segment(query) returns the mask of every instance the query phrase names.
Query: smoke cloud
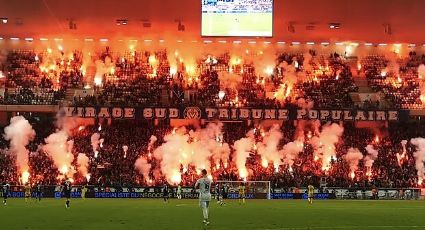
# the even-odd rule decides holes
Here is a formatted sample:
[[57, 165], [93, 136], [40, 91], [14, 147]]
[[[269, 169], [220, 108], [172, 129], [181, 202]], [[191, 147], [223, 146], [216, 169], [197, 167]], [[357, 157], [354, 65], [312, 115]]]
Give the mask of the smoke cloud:
[[283, 135], [280, 130], [279, 125], [273, 125], [269, 131], [264, 134], [263, 141], [257, 144], [258, 149], [257, 150], [258, 154], [261, 156], [262, 160], [262, 165], [263, 167], [267, 167], [269, 162], [272, 162], [275, 169], [278, 170], [278, 169], [281, 164], [281, 154], [278, 149], [279, 142], [280, 142], [283, 137]]
[[355, 172], [358, 168], [359, 161], [363, 159], [363, 154], [356, 148], [350, 148], [344, 158], [348, 164], [350, 169], [350, 177], [353, 178], [354, 178], [355, 174]]
[[72, 164], [74, 157], [72, 151], [74, 142], [72, 140], [68, 140], [72, 129], [77, 126], [76, 121], [72, 118], [60, 118], [59, 116], [57, 123], [58, 128], [56, 132], [48, 136], [45, 140], [46, 144], [42, 146], [42, 150], [46, 152], [52, 159], [55, 165], [60, 173], [59, 179], [67, 178], [72, 179], [75, 172], [75, 170]]
[[378, 151], [374, 149], [374, 146], [372, 145], [367, 145], [366, 148], [367, 154], [364, 159], [365, 167], [367, 168], [367, 172], [366, 174], [367, 176], [371, 176], [372, 175], [372, 171], [371, 169], [375, 160], [378, 158]]
[[378, 155], [378, 151], [374, 149], [373, 145], [367, 145], [366, 148], [366, 150], [368, 153], [365, 158], [365, 166], [368, 167], [372, 167], [373, 164], [376, 159], [377, 159]]
[[298, 79], [296, 71], [296, 69], [293, 65], [289, 65], [287, 62], [283, 61], [284, 62], [280, 63], [279, 68], [281, 70], [282, 78], [283, 82], [276, 91], [274, 95], [274, 97], [278, 100], [282, 102], [286, 100], [289, 96], [290, 97], [295, 85], [296, 84]]
[[240, 139], [236, 141], [235, 142], [233, 147], [235, 150], [234, 155], [235, 163], [239, 173], [239, 176], [245, 180], [248, 176], [248, 171], [246, 165], [247, 158], [249, 157], [250, 153], [254, 146], [255, 142], [254, 134], [254, 130], [252, 130], [247, 133], [246, 137]]
[[421, 79], [419, 87], [420, 91], [420, 99], [424, 105], [425, 103], [425, 65], [423, 64], [421, 64], [418, 68], [418, 75], [419, 79]]
[[141, 156], [136, 160], [135, 164], [135, 168], [142, 174], [145, 181], [148, 182], [150, 181], [149, 177], [149, 173], [151, 168], [151, 164], [148, 163], [148, 161], [145, 156]]
[[91, 143], [93, 151], [95, 158], [97, 158], [98, 154], [98, 150], [100, 142], [100, 134], [98, 133], [94, 133], [91, 137]]
[[157, 140], [157, 137], [153, 135], [150, 137], [150, 141], [148, 145], [148, 151], [152, 150], [154, 144]]
[[87, 181], [91, 180], [90, 179], [90, 174], [88, 173], [89, 159], [84, 153], [79, 153], [78, 157], [77, 158], [78, 170], [85, 178], [86, 176]]
[[299, 153], [303, 151], [304, 146], [303, 142], [296, 140], [297, 141], [287, 143], [282, 149], [281, 152], [284, 157], [284, 163], [287, 164], [291, 172], [295, 159], [299, 156], [298, 155]]
[[411, 138], [411, 143], [416, 147], [416, 151], [413, 153], [415, 160], [415, 164], [417, 172], [418, 180], [418, 184], [421, 185], [424, 179], [425, 175], [425, 169], [424, 165], [425, 161], [425, 138], [413, 138], [412, 140]]
[[214, 161], [216, 169], [220, 167], [221, 163], [225, 166], [227, 166], [228, 158], [230, 153], [230, 149], [227, 143], [223, 143], [222, 138], [222, 124], [209, 123], [205, 129], [189, 130], [183, 127], [176, 130], [169, 134], [165, 135], [163, 144], [154, 150], [153, 156], [162, 163], [160, 163], [161, 171], [169, 183], [178, 184], [181, 182], [181, 173], [186, 172], [189, 168], [189, 166], [194, 166], [198, 174], [203, 169], [211, 169], [211, 159]]
[[20, 116], [16, 116], [11, 118], [10, 125], [5, 128], [4, 132], [5, 132], [4, 136], [5, 140], [10, 141], [10, 152], [16, 156], [16, 165], [20, 173], [22, 183], [24, 184], [28, 182], [29, 176], [29, 168], [28, 164], [29, 158], [29, 152], [26, 147], [29, 143], [29, 142], [33, 140], [36, 134], [31, 125], [24, 117]]
[[322, 170], [328, 170], [330, 167], [331, 160], [336, 158], [335, 149], [336, 149], [335, 144], [337, 144], [344, 131], [343, 126], [334, 123], [332, 124], [323, 126], [322, 130], [318, 137], [314, 137], [310, 140], [315, 149], [315, 159], [322, 159]]
[[124, 158], [126, 158], [127, 157], [128, 147], [127, 145], [123, 145], [122, 147], [124, 154]]
[[94, 81], [95, 85], [101, 85], [103, 80], [104, 75], [108, 73], [112, 73], [111, 74], [115, 71], [114, 66], [115, 66], [110, 57], [106, 57], [104, 62], [100, 60], [95, 61], [96, 71], [94, 78]]

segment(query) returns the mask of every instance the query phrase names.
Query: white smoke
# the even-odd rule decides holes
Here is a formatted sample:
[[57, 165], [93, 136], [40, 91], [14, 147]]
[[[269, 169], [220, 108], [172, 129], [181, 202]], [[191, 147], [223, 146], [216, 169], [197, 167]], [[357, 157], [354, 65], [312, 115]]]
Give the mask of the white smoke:
[[401, 153], [396, 153], [397, 161], [400, 167], [402, 167], [403, 161], [406, 159], [408, 159], [406, 147], [406, 145], [408, 141], [407, 140], [403, 140], [401, 141], [402, 149], [402, 153], [400, 154]]
[[160, 161], [160, 165], [161, 171], [169, 183], [178, 184], [181, 182], [181, 173], [188, 170], [189, 166], [193, 166], [199, 174], [202, 169], [211, 169], [211, 159], [214, 161], [216, 169], [220, 167], [221, 163], [226, 166], [229, 159], [230, 149], [227, 143], [223, 143], [220, 137], [222, 137], [222, 124], [209, 123], [205, 129], [189, 130], [183, 127], [176, 130], [164, 137], [164, 143], [154, 150], [154, 157]]
[[419, 83], [420, 95], [421, 93], [420, 99], [424, 105], [425, 103], [425, 65], [423, 64], [421, 64], [418, 68], [418, 75], [419, 79], [421, 79]]
[[425, 162], [425, 138], [412, 138], [410, 142], [416, 147], [416, 151], [413, 153], [415, 160], [415, 164], [417, 172], [418, 180], [418, 184], [421, 185], [425, 177], [425, 170], [424, 166]]
[[97, 85], [101, 85], [103, 80], [104, 75], [108, 73], [112, 74], [115, 71], [114, 66], [116, 65], [112, 62], [110, 57], [106, 57], [104, 62], [100, 60], [97, 60], [95, 63], [96, 69], [96, 73], [94, 77], [94, 83]]
[[16, 155], [16, 165], [21, 175], [21, 180], [24, 184], [28, 181], [29, 173], [29, 152], [26, 147], [29, 143], [29, 142], [33, 140], [36, 134], [31, 125], [24, 117], [20, 116], [16, 116], [11, 118], [10, 125], [5, 128], [4, 132], [5, 132], [4, 136], [5, 140], [10, 141], [10, 150], [12, 154]]
[[189, 142], [189, 135], [186, 134], [186, 128], [181, 128], [172, 133], [165, 135], [163, 144], [154, 150], [154, 157], [160, 161], [160, 166], [162, 174], [163, 174], [169, 183], [179, 184], [181, 181], [181, 177], [180, 166], [187, 167], [190, 161], [189, 158], [192, 153], [187, 151], [189, 148], [188, 140]]
[[235, 163], [239, 173], [240, 178], [246, 179], [249, 175], [248, 176], [248, 171], [246, 165], [247, 158], [249, 157], [250, 153], [254, 146], [255, 142], [254, 134], [254, 130], [252, 130], [247, 133], [246, 137], [240, 139], [236, 141], [235, 142], [233, 148], [235, 149], [234, 156]]
[[286, 100], [290, 95], [291, 97], [295, 84], [296, 84], [298, 79], [296, 71], [296, 68], [292, 65], [288, 65], [288, 63], [284, 61], [279, 65], [279, 69], [281, 72], [282, 76], [282, 80], [283, 82], [275, 92], [274, 97], [278, 100], [282, 102]]
[[366, 150], [368, 153], [364, 159], [366, 168], [367, 167], [372, 167], [374, 162], [378, 157], [378, 151], [374, 149], [373, 145], [367, 145], [366, 148]]
[[150, 141], [148, 145], [148, 151], [151, 151], [155, 142], [157, 141], [157, 137], [153, 135], [150, 137]]
[[374, 149], [374, 146], [372, 145], [367, 145], [366, 148], [367, 154], [364, 159], [366, 169], [367, 169], [366, 175], [369, 176], [373, 175], [372, 174], [372, 167], [374, 162], [378, 157], [378, 151]]
[[281, 154], [279, 151], [278, 147], [279, 143], [283, 137], [283, 134], [281, 133], [279, 125], [273, 125], [270, 129], [269, 131], [264, 134], [263, 141], [259, 143], [257, 143], [257, 148], [258, 146], [257, 152], [261, 157], [262, 161], [262, 165], [263, 167], [267, 167], [269, 162], [272, 162], [275, 169], [277, 170], [278, 168], [281, 164]]
[[72, 118], [58, 118], [57, 124], [58, 128], [56, 132], [48, 136], [45, 140], [46, 144], [42, 146], [42, 150], [46, 152], [52, 159], [55, 165], [61, 174], [60, 179], [66, 178], [72, 178], [75, 171], [72, 165], [74, 158], [72, 151], [74, 142], [72, 140], [68, 140], [70, 133], [73, 128], [77, 126], [76, 121]]
[[95, 158], [97, 158], [98, 154], [98, 150], [100, 142], [100, 134], [98, 133], [94, 133], [91, 137], [91, 143], [93, 151]]
[[142, 174], [145, 181], [148, 182], [149, 182], [149, 173], [151, 168], [151, 164], [149, 164], [146, 158], [147, 157], [145, 157], [141, 155], [136, 161], [135, 164], [135, 168]]
[[103, 148], [104, 139], [103, 138], [99, 140], [100, 146], [100, 148]]
[[344, 127], [335, 123], [323, 126], [321, 132], [318, 137], [314, 137], [310, 140], [315, 149], [315, 159], [322, 159], [322, 170], [328, 170], [330, 167], [331, 160], [336, 158], [336, 152], [335, 154], [336, 149], [335, 144], [337, 144], [344, 131]]
[[402, 140], [401, 142], [403, 150], [403, 154], [406, 154], [407, 149], [406, 151], [406, 145], [408, 141], [406, 140]]
[[287, 143], [282, 149], [280, 152], [281, 152], [284, 157], [284, 163], [288, 165], [289, 169], [292, 169], [293, 163], [294, 165], [295, 160], [298, 156], [299, 153], [303, 151], [304, 146], [303, 142], [296, 140], [297, 141]]
[[88, 173], [89, 159], [84, 153], [79, 153], [77, 159], [78, 170], [81, 174], [82, 175], [88, 180], [89, 180], [90, 174]]
[[387, 67], [383, 70], [386, 74], [391, 73], [396, 77], [399, 77], [400, 75], [400, 67], [398, 63], [397, 62], [397, 56], [393, 53], [387, 53], [386, 57], [387, 57], [389, 61]]
[[363, 159], [363, 154], [356, 148], [350, 148], [344, 158], [348, 164], [350, 169], [350, 177], [353, 178], [354, 178], [355, 174], [355, 172], [358, 168], [359, 161]]
[[127, 145], [123, 145], [122, 147], [124, 154], [124, 158], [126, 158], [127, 157], [128, 147]]
[[[209, 169], [211, 164], [210, 165], [208, 157], [212, 157], [213, 161], [217, 170], [219, 168], [222, 162], [224, 166], [227, 166], [230, 153], [230, 148], [228, 144], [223, 142], [223, 135], [222, 131], [223, 125], [222, 123], [209, 123], [206, 128], [198, 130], [194, 132], [189, 132], [192, 139], [197, 140], [192, 143], [192, 148], [198, 151], [193, 158], [193, 160], [198, 162], [198, 164], [194, 164], [200, 166], [200, 169]], [[200, 152], [199, 153], [200, 148], [205, 150]], [[204, 163], [201, 162], [208, 162]]]

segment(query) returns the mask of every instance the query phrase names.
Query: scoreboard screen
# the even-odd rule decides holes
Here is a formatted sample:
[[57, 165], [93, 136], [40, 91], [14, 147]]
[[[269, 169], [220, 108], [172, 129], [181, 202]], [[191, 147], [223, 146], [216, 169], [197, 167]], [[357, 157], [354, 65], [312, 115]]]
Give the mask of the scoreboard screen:
[[216, 36], [221, 37], [226, 36], [249, 37], [273, 37], [273, 0], [202, 0], [202, 21], [201, 36]]

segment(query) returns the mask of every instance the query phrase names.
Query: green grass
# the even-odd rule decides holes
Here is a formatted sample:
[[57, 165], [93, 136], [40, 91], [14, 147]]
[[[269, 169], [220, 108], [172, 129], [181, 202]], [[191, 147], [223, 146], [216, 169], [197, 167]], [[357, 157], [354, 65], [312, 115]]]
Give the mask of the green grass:
[[229, 32], [242, 31], [255, 31], [265, 33], [272, 31], [273, 23], [273, 15], [270, 13], [252, 13], [248, 14], [244, 13], [236, 14], [238, 13], [230, 14], [204, 13], [202, 16], [202, 29], [203, 27], [202, 35], [218, 36], [231, 36], [235, 34], [229, 34]]
[[[206, 228], [214, 230], [235, 229], [247, 230], [274, 229], [367, 229], [425, 229], [425, 202], [421, 201], [317, 201], [311, 206], [304, 201], [299, 200], [283, 201], [249, 200], [246, 205], [240, 205], [235, 201], [231, 201], [224, 207], [220, 207], [214, 202], [211, 206], [211, 225]], [[8, 206], [0, 206], [0, 229], [11, 230], [37, 230], [93, 230], [97, 229], [106, 230], [117, 230], [150, 229], [155, 230], [170, 229], [174, 230], [205, 229], [201, 223], [202, 213], [198, 206], [197, 200], [173, 200], [168, 204], [164, 204], [160, 199], [89, 199], [85, 201], [78, 199], [71, 200], [71, 209], [67, 210], [64, 206], [64, 200], [50, 199], [45, 199], [40, 203], [34, 202], [26, 204], [23, 199], [9, 199]]]

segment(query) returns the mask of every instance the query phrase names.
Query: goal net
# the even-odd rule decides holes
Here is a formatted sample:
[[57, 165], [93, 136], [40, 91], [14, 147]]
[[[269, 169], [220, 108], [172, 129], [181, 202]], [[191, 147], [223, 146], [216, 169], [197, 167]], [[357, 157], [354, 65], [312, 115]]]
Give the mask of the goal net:
[[[271, 192], [270, 181], [216, 181], [215, 184], [219, 186], [220, 190], [223, 189], [227, 195], [226, 199], [239, 199], [239, 189], [240, 185], [245, 186], [245, 197], [248, 199], [271, 199]], [[216, 189], [213, 188], [214, 193], [216, 196]]]

